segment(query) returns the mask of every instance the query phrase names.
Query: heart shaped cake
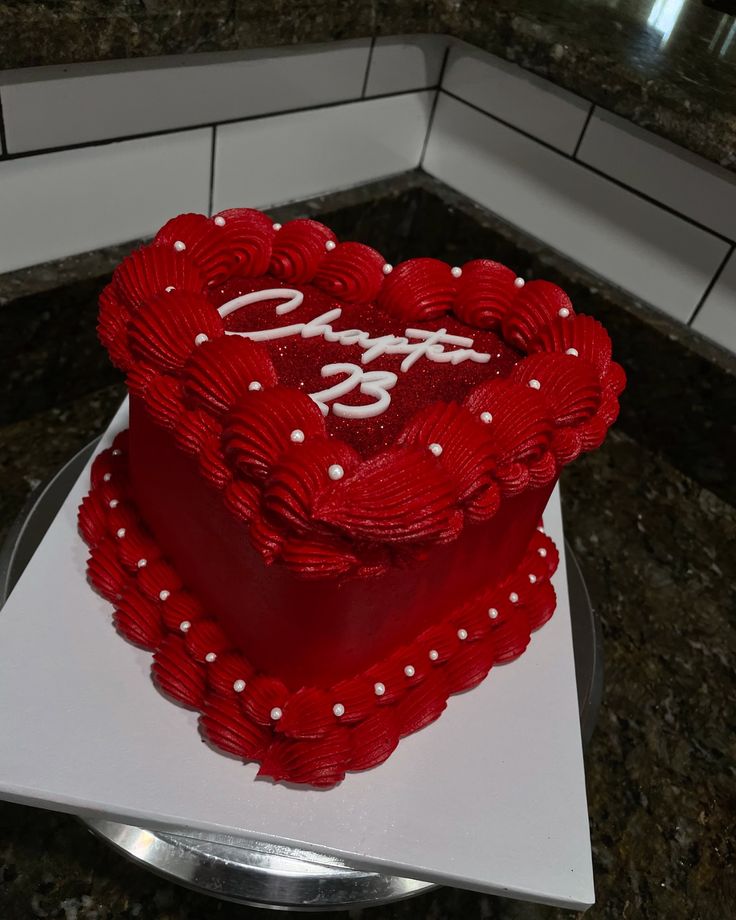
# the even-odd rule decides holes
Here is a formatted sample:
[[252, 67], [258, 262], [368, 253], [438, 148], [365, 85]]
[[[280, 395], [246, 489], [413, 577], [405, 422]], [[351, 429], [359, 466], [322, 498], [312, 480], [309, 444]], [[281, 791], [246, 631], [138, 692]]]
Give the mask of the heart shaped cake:
[[356, 242], [338, 242], [329, 228], [309, 219], [278, 225], [256, 210], [230, 209], [212, 218], [188, 213], [173, 219], [118, 267], [100, 299], [99, 334], [115, 365], [127, 373], [131, 427], [93, 461], [91, 491], [80, 508], [80, 530], [90, 549], [89, 580], [115, 606], [114, 623], [128, 640], [153, 651], [152, 677], [164, 693], [201, 712], [200, 731], [209, 743], [244, 760], [259, 762], [262, 776], [325, 787], [387, 759], [400, 739], [439, 717], [450, 695], [480, 683], [494, 663], [515, 659], [554, 610], [555, 547], [540, 526], [541, 515], [563, 465], [600, 444], [617, 414], [625, 374], [611, 359], [611, 340], [597, 320], [576, 314], [567, 295], [550, 282], [524, 280], [498, 262], [477, 259], [457, 268], [427, 257], [392, 266], [374, 249]]

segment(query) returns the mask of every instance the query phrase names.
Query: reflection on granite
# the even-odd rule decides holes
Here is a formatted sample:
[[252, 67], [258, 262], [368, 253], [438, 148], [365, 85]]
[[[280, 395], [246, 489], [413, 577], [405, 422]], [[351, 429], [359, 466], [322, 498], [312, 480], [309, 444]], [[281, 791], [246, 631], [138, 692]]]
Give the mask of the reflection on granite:
[[[597, 315], [607, 324], [630, 378], [619, 425], [599, 452], [583, 457], [564, 472], [562, 486], [566, 534], [575, 551], [603, 625], [606, 674], [602, 711], [586, 759], [597, 900], [587, 918], [665, 917], [669, 920], [726, 920], [736, 902], [733, 764], [736, 632], [731, 621], [736, 602], [736, 493], [728, 451], [734, 444], [727, 423], [733, 419], [736, 361], [687, 330], [646, 308], [428, 177], [415, 173], [274, 210], [273, 217], [322, 216], [343, 237], [363, 239], [383, 251], [392, 262], [424, 253], [457, 263], [489, 253], [529, 277], [549, 277], [569, 290], [577, 309]], [[98, 842], [74, 818], [16, 805], [0, 804], [0, 918], [55, 917], [67, 920], [198, 920], [272, 916], [264, 912], [214, 901], [158, 879]], [[0, 536], [36, 486], [103, 429], [123, 396], [120, 383], [109, 384], [88, 339], [72, 372], [78, 392], [66, 384], [69, 364], [47, 367], [39, 357], [31, 357], [29, 375], [41, 374], [36, 410], [0, 428]], [[565, 920], [566, 912], [444, 888], [401, 904], [364, 911], [316, 916], [372, 920], [430, 917], [451, 920]], [[34, 325], [38, 354], [51, 349], [66, 309], [90, 321], [94, 279], [108, 277], [112, 260], [129, 247], [59, 264], [60, 285], [67, 293], [52, 332], [44, 338], [45, 324]], [[32, 317], [37, 296], [45, 305], [54, 301], [54, 269], [49, 265], [39, 272], [0, 279], [0, 319], [21, 300]], [[16, 385], [0, 392], [0, 404], [23, 379], [23, 355], [16, 355]]]
[[[606, 680], [602, 710], [586, 759], [597, 903], [586, 916], [591, 920], [648, 917], [672, 920], [725, 919], [736, 900], [735, 852], [731, 830], [734, 805], [732, 766], [734, 673], [731, 663], [736, 652], [736, 633], [730, 615], [736, 603], [736, 511], [628, 438], [614, 432], [599, 452], [585, 457], [567, 470], [562, 483], [565, 525], [603, 623], [606, 663]], [[73, 917], [77, 920], [162, 920], [265, 917], [271, 914], [213, 901], [157, 879], [96, 840], [73, 818], [17, 805], [0, 804], [0, 918]], [[395, 906], [319, 916], [371, 920], [430, 917], [457, 920], [564, 920], [570, 913], [445, 888]], [[19, 455], [32, 456], [41, 442], [46, 445], [32, 467], [37, 478], [47, 475], [86, 438], [95, 436], [116, 406], [117, 392], [95, 396], [87, 415], [81, 401], [72, 412], [73, 427], [60, 418], [13, 427]]]
[[727, 168], [736, 170], [736, 19], [732, 0], [586, 0], [403, 0], [355, 0], [348, 4], [325, 0], [217, 0], [132, 3], [126, 0], [78, 0], [71, 2], [0, 0], [0, 69], [50, 64], [113, 60], [208, 51], [227, 51], [410, 33], [442, 33], [472, 43], [544, 77]]

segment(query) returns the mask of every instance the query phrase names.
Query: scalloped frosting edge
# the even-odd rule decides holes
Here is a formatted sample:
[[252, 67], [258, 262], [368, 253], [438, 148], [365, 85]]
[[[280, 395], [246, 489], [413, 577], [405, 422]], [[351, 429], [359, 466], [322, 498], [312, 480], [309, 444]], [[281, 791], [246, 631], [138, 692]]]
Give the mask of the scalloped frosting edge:
[[[338, 243], [329, 228], [307, 219], [276, 226], [258, 210], [235, 209], [210, 217], [186, 214], [167, 222], [150, 246], [140, 248], [121, 264], [100, 298], [99, 334], [114, 363], [127, 371], [129, 392], [141, 398], [154, 422], [170, 431], [180, 449], [198, 458], [201, 475], [222, 494], [226, 508], [251, 527], [251, 539], [267, 563], [278, 560], [305, 577], [367, 576], [387, 571], [401, 555], [405, 564], [431, 544], [457, 538], [466, 520], [488, 520], [506, 497], [550, 483], [579, 453], [599, 447], [618, 414], [618, 397], [625, 385], [624, 371], [611, 360], [611, 341], [598, 321], [575, 313], [569, 299], [559, 287], [543, 281], [525, 282], [499, 263], [478, 259], [453, 268], [437, 259], [412, 259], [393, 268], [373, 249], [358, 243]], [[408, 421], [396, 444], [381, 455], [384, 478], [403, 487], [402, 500], [382, 505], [366, 493], [377, 464], [375, 456], [362, 460], [339, 438], [327, 435], [323, 423], [296, 418], [288, 429], [278, 430], [280, 418], [304, 403], [299, 391], [280, 386], [268, 354], [242, 338], [237, 359], [226, 365], [212, 343], [225, 337], [220, 315], [207, 298], [207, 288], [237, 274], [257, 277], [268, 272], [288, 284], [313, 284], [345, 304], [374, 301], [409, 320], [433, 319], [452, 311], [468, 324], [498, 330], [511, 345], [525, 353], [507, 380], [479, 384], [460, 405], [437, 402]], [[275, 408], [256, 431], [258, 411], [252, 397], [271, 388], [277, 393]], [[419, 418], [433, 407], [442, 417], [441, 433]], [[332, 447], [311, 453], [302, 446], [314, 435]], [[435, 502], [419, 523], [415, 517], [429, 494]], [[429, 453], [429, 462], [416, 459], [417, 447]], [[453, 456], [466, 457], [461, 471], [452, 463]]]
[[449, 696], [480, 684], [494, 664], [513, 660], [526, 649], [532, 632], [541, 627], [554, 612], [556, 600], [550, 578], [560, 560], [553, 542], [538, 528], [520, 563], [499, 586], [473, 597], [383, 661], [328, 688], [307, 687], [293, 693], [279, 679], [256, 672], [245, 656], [233, 649], [223, 631], [182, 583], [143, 524], [130, 495], [127, 472], [127, 430], [93, 462], [91, 489], [79, 508], [79, 531], [90, 549], [87, 575], [94, 588], [114, 606], [114, 624], [123, 637], [153, 653], [152, 678], [166, 696], [200, 713], [199, 726], [203, 738], [215, 748], [243, 760], [259, 762], [259, 774], [279, 781], [328, 788], [343, 780], [346, 772], [368, 769], [386, 760], [401, 739], [435, 720], [444, 711]]

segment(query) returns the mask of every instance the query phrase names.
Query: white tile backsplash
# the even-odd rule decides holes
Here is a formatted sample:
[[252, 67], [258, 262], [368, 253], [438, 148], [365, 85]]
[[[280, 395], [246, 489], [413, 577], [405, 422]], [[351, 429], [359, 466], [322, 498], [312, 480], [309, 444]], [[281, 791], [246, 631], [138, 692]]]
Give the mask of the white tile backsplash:
[[489, 113], [567, 153], [573, 152], [582, 132], [591, 104], [559, 87], [524, 70], [520, 67], [465, 44], [451, 48], [443, 80], [443, 88]]
[[722, 346], [736, 353], [736, 253], [732, 253], [723, 271], [694, 320], [691, 326]]
[[496, 121], [441, 93], [424, 162], [424, 169], [521, 228], [678, 319], [687, 321], [728, 249], [726, 243], [697, 228]]
[[208, 207], [211, 148], [210, 128], [0, 162], [0, 271], [6, 271], [152, 234], [171, 216], [187, 210], [206, 212]]
[[222, 126], [217, 129], [214, 194], [214, 210], [238, 206], [268, 206], [346, 187], [413, 168], [418, 164], [426, 134], [433, 93], [426, 91], [395, 96]]
[[442, 62], [449, 39], [443, 36], [427, 35], [409, 35], [411, 36], [383, 37], [376, 39], [371, 59], [371, 64], [366, 87], [366, 96], [405, 91], [438, 85]]
[[736, 241], [736, 175], [612, 114], [596, 109], [590, 121], [578, 153], [578, 158], [643, 193], [731, 239]]
[[190, 61], [175, 67], [144, 68], [112, 73], [101, 72], [11, 83], [0, 88], [9, 153], [14, 153], [184, 127], [360, 98], [368, 62], [369, 40], [360, 40], [294, 49], [259, 50], [247, 53], [244, 59], [202, 64]]

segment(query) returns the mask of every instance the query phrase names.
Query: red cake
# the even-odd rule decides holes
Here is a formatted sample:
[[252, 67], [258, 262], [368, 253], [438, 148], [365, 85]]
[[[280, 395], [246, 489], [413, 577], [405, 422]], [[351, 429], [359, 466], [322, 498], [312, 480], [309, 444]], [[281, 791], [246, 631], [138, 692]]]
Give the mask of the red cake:
[[279, 225], [256, 210], [232, 209], [212, 217], [181, 214], [120, 265], [100, 298], [99, 335], [114, 364], [127, 373], [131, 425], [92, 464], [92, 489], [80, 508], [80, 531], [90, 547], [89, 580], [115, 606], [114, 623], [123, 637], [153, 652], [152, 678], [166, 695], [201, 712], [200, 733], [214, 747], [260, 765], [260, 776], [324, 787], [387, 759], [401, 738], [440, 716], [450, 695], [477, 685], [493, 665], [517, 657], [554, 610], [555, 547], [540, 526], [541, 515], [563, 465], [600, 444], [616, 416], [625, 374], [611, 359], [611, 340], [597, 320], [576, 314], [563, 290], [543, 280], [526, 281], [498, 262], [476, 259], [456, 268], [433, 258], [411, 259], [392, 268], [378, 252], [358, 242], [339, 243], [329, 228], [308, 219]]

